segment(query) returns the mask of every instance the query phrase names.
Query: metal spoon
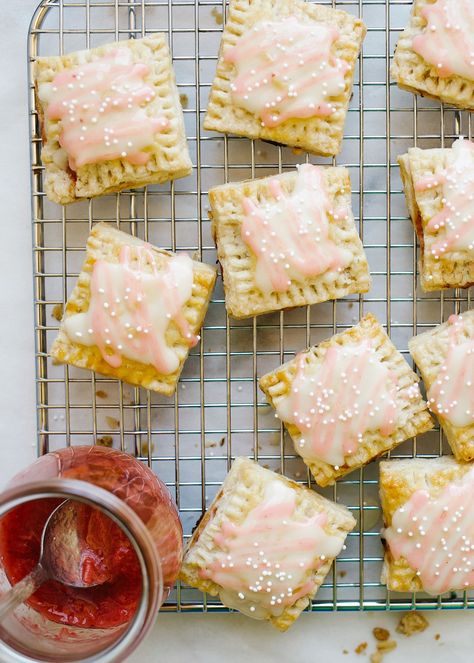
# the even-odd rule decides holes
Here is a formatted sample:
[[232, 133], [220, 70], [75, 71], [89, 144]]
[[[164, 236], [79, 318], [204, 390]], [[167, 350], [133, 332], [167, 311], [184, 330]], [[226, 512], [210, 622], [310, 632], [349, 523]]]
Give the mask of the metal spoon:
[[78, 530], [78, 521], [81, 509], [91, 509], [87, 505], [77, 502], [66, 500], [57, 507], [50, 515], [45, 524], [42, 535], [39, 562], [32, 572], [11, 588], [5, 595], [0, 598], [0, 622], [19, 605], [24, 602], [46, 581], [52, 579], [70, 586], [81, 588], [94, 586], [103, 582], [85, 581], [83, 577], [83, 563], [84, 553], [87, 549], [86, 542], [79, 537]]

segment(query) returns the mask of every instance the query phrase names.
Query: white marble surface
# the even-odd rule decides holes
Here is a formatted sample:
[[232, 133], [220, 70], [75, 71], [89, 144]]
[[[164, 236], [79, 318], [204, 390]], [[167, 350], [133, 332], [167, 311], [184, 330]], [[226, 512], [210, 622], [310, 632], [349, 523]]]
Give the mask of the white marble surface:
[[[3, 0], [0, 17], [3, 24], [1, 68], [2, 102], [0, 110], [1, 151], [0, 158], [3, 215], [2, 222], [2, 251], [0, 261], [0, 303], [3, 314], [0, 326], [0, 346], [2, 353], [0, 375], [2, 394], [0, 401], [0, 485], [35, 456], [35, 404], [34, 383], [30, 208], [29, 195], [26, 83], [26, 37], [29, 20], [37, 0]], [[216, 662], [226, 659], [228, 663], [239, 662], [246, 659], [262, 663], [279, 660], [288, 661], [346, 661], [367, 660], [367, 655], [357, 656], [353, 650], [360, 642], [367, 641], [369, 654], [375, 648], [371, 632], [373, 626], [385, 626], [393, 631], [398, 619], [397, 614], [304, 614], [288, 634], [278, 634], [267, 626], [236, 615], [161, 615], [150, 637], [129, 660], [134, 663], [155, 663], [160, 660], [170, 663], [180, 663], [188, 657], [195, 662]], [[430, 627], [424, 634], [408, 638], [397, 636], [398, 648], [386, 659], [392, 663], [404, 661], [442, 663], [451, 658], [458, 663], [473, 661], [472, 646], [474, 613], [457, 613], [429, 614]], [[439, 640], [434, 639], [438, 632], [441, 636]]]

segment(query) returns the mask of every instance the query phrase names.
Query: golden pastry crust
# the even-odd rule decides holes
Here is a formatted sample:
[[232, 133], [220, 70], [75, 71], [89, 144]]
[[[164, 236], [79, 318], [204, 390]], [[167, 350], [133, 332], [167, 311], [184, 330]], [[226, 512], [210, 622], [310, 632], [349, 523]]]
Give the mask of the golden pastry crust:
[[[204, 129], [262, 139], [302, 148], [310, 152], [327, 156], [335, 155], [340, 151], [343, 135], [345, 119], [352, 91], [355, 64], [367, 29], [363, 22], [343, 11], [320, 5], [316, 5], [296, 0], [230, 0], [228, 19], [223, 34], [216, 74], [211, 91], [207, 113], [204, 122]], [[224, 50], [236, 44], [239, 38], [258, 21], [294, 16], [306, 24], [313, 22], [336, 25], [341, 35], [333, 46], [334, 53], [349, 65], [345, 78], [345, 87], [338, 98], [330, 101], [336, 107], [336, 111], [328, 117], [292, 118], [275, 127], [262, 127], [260, 118], [233, 104], [231, 92], [231, 85], [235, 72], [235, 66], [223, 59]]]
[[[436, 459], [409, 459], [385, 461], [380, 463], [380, 495], [385, 527], [390, 527], [392, 520], [392, 516], [400, 507], [404, 505], [417, 490], [427, 490], [432, 498], [440, 494], [445, 487], [452, 482], [460, 479], [471, 469], [472, 465], [457, 462], [453, 457], [444, 456]], [[402, 556], [397, 561], [392, 555], [389, 548], [385, 543], [385, 554], [381, 580], [390, 590], [404, 592], [413, 592], [422, 591], [422, 584], [415, 571]]]
[[[315, 492], [267, 469], [246, 458], [240, 457], [235, 459], [221, 489], [195, 530], [187, 546], [180, 574], [180, 578], [184, 583], [215, 596], [219, 594], [220, 587], [211, 580], [202, 578], [199, 571], [206, 569], [219, 549], [213, 540], [223, 522], [242, 523], [248, 515], [262, 500], [267, 483], [276, 479], [293, 489], [296, 494], [296, 517], [310, 517], [322, 512], [326, 514], [327, 520], [324, 530], [329, 534], [337, 534], [344, 539], [357, 523], [346, 507], [327, 500]], [[308, 579], [314, 581], [316, 588], [313, 592], [296, 600], [294, 604], [287, 606], [279, 616], [269, 615], [265, 618], [281, 631], [285, 631], [308, 605], [331, 568], [333, 559], [327, 559], [317, 571], [309, 571]]]
[[[119, 191], [131, 187], [135, 188], [154, 183], [159, 183], [188, 175], [192, 169], [185, 136], [183, 116], [166, 38], [164, 34], [157, 34], [150, 37], [108, 44], [89, 50], [81, 51], [58, 57], [38, 58], [35, 64], [35, 75], [36, 105], [39, 117], [43, 142], [42, 161], [46, 171], [45, 192], [49, 199], [60, 204], [67, 204], [81, 199]], [[148, 114], [168, 120], [168, 126], [155, 134], [149, 160], [144, 165], [134, 165], [120, 158], [94, 164], [87, 164], [78, 168], [75, 172], [69, 168], [65, 154], [58, 141], [61, 127], [61, 121], [46, 119], [47, 106], [40, 101], [42, 84], [50, 84], [59, 72], [95, 60], [118, 47], [130, 49], [135, 62], [146, 63], [151, 70], [144, 80], [156, 90], [156, 95], [147, 105]]]
[[[429, 331], [416, 336], [409, 341], [409, 350], [420, 371], [428, 391], [438, 377], [441, 368], [446, 358], [449, 347], [450, 339], [449, 329], [451, 325], [447, 322]], [[463, 427], [457, 427], [453, 425], [442, 415], [437, 415], [455, 457], [461, 461], [474, 461], [474, 424]], [[474, 339], [474, 310], [462, 313], [463, 325], [463, 334], [466, 339]]]
[[474, 284], [474, 262], [469, 252], [463, 251], [452, 251], [435, 259], [426, 244], [425, 230], [429, 222], [443, 207], [442, 199], [443, 195], [441, 187], [434, 187], [421, 191], [416, 190], [416, 183], [428, 176], [442, 174], [447, 165], [447, 160], [450, 150], [446, 148], [423, 150], [419, 148], [411, 148], [407, 154], [401, 155], [398, 159], [404, 191], [410, 216], [420, 243], [420, 258], [419, 269], [421, 286], [425, 292], [456, 287], [467, 288]]
[[[121, 365], [115, 368], [105, 361], [97, 346], [86, 346], [71, 340], [64, 328], [64, 322], [69, 316], [89, 310], [90, 301], [90, 281], [95, 262], [99, 259], [104, 259], [110, 262], [118, 263], [121, 248], [125, 245], [143, 245], [144, 242], [104, 223], [98, 223], [93, 227], [87, 242], [86, 258], [76, 284], [68, 300], [60, 329], [51, 349], [51, 356], [57, 362], [91, 370], [139, 386], [167, 395], [172, 395], [189, 352], [189, 345], [173, 321], [170, 321], [166, 334], [166, 342], [176, 353], [180, 361], [178, 369], [173, 373], [166, 375], [159, 373], [154, 366], [138, 362], [123, 356]], [[193, 294], [183, 308], [183, 314], [190, 327], [192, 333], [197, 334], [202, 325], [215, 282], [216, 270], [203, 263], [193, 261]], [[147, 248], [151, 250], [158, 266], [163, 265], [173, 254], [147, 244]], [[152, 269], [149, 265], [145, 269]]]
[[[375, 317], [369, 313], [356, 326], [329, 339], [307, 350], [307, 363], [321, 364], [328, 347], [349, 345], [369, 339], [381, 360], [397, 377], [397, 414], [396, 427], [390, 435], [386, 436], [377, 431], [367, 431], [360, 442], [356, 452], [345, 456], [343, 465], [337, 467], [323, 461], [305, 461], [319, 486], [333, 485], [336, 480], [357, 468], [361, 467], [382, 454], [394, 448], [407, 439], [425, 432], [434, 426], [426, 404], [420, 396], [415, 398], [406, 398], [407, 391], [418, 383], [419, 379], [393, 344]], [[273, 408], [283, 398], [289, 394], [297, 369], [297, 361], [293, 359], [261, 378], [259, 384]], [[298, 443], [302, 433], [293, 423], [283, 422], [293, 440], [297, 453], [299, 448]]]
[[437, 68], [428, 63], [417, 53], [413, 50], [412, 45], [413, 38], [422, 33], [427, 23], [426, 19], [421, 14], [424, 7], [433, 3], [437, 0], [414, 0], [412, 12], [409, 26], [402, 32], [397, 44], [391, 69], [391, 77], [396, 80], [399, 87], [408, 91], [441, 101], [465, 109], [474, 109], [474, 82], [462, 77], [455, 75], [440, 77]]
[[257, 202], [274, 201], [269, 186], [270, 181], [277, 179], [284, 191], [291, 193], [296, 185], [297, 171], [260, 179], [222, 185], [209, 190], [211, 229], [217, 247], [218, 259], [222, 267], [226, 307], [229, 314], [236, 318], [243, 318], [283, 309], [317, 303], [346, 296], [353, 293], [366, 293], [370, 288], [371, 282], [369, 268], [363, 246], [356, 229], [351, 209], [351, 185], [348, 170], [343, 167], [329, 167], [323, 169], [328, 194], [334, 209], [348, 209], [348, 218], [336, 218], [329, 212], [330, 225], [329, 236], [337, 246], [350, 252], [353, 258], [350, 264], [339, 274], [329, 271], [314, 277], [308, 277], [300, 281], [293, 281], [288, 291], [265, 294], [255, 284], [256, 258], [241, 237], [241, 227], [244, 216], [243, 199], [248, 196]]

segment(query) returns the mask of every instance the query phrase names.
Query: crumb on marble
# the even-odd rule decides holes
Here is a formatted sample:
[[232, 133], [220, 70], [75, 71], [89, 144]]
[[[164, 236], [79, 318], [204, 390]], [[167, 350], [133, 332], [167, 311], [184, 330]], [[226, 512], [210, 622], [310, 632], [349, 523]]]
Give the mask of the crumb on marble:
[[366, 642], [361, 642], [354, 650], [356, 654], [360, 654], [365, 653], [366, 650], [368, 646], [368, 643]]
[[109, 448], [113, 447], [113, 437], [109, 435], [105, 435], [98, 438], [97, 439], [97, 445], [102, 446]]
[[390, 639], [390, 633], [387, 629], [379, 627], [375, 627], [372, 632], [374, 637], [377, 641], [384, 642]]
[[109, 427], [112, 428], [116, 429], [120, 428], [120, 421], [114, 417], [108, 416], [106, 416], [106, 421]]
[[425, 631], [429, 627], [429, 623], [422, 613], [414, 611], [412, 611], [404, 614], [401, 618], [396, 628], [397, 632], [408, 637], [416, 633]]
[[105, 399], [109, 396], [108, 395], [106, 391], [99, 389], [97, 390], [96, 391], [96, 395], [98, 398]]
[[397, 646], [396, 641], [392, 640], [382, 641], [377, 643], [376, 647], [376, 651], [370, 657], [370, 663], [381, 663], [385, 655], [394, 650]]
[[223, 16], [222, 9], [221, 11], [218, 7], [214, 7], [211, 11], [211, 15], [212, 15], [217, 25], [222, 25], [223, 23]]

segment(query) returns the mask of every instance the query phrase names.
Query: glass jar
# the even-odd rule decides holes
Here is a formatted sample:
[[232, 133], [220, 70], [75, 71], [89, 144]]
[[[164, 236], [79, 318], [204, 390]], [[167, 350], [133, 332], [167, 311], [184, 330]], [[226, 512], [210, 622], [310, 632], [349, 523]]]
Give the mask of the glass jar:
[[[106, 605], [121, 606], [119, 617], [106, 610], [92, 618], [78, 609], [78, 605], [87, 605], [88, 595], [84, 593], [84, 602], [75, 603], [76, 595], [71, 595], [71, 608], [63, 612], [56, 610], [53, 617], [36, 605], [38, 593], [31, 599], [35, 609], [28, 602], [21, 605], [0, 624], [0, 661], [5, 661], [109, 663], [123, 660], [141, 641], [153, 623], [158, 609], [171, 590], [178, 574], [182, 555], [182, 528], [175, 505], [166, 487], [150, 469], [126, 453], [97, 446], [69, 447], [46, 454], [14, 478], [0, 498], [0, 595], [29, 572], [37, 559], [31, 559], [30, 568], [14, 569], [15, 560], [24, 560], [33, 549], [39, 555], [39, 544], [44, 522], [53, 509], [65, 499], [77, 500], [100, 510], [118, 526], [126, 537], [128, 549], [133, 549], [139, 580], [130, 589], [135, 591], [137, 584], [141, 586], [132, 609], [127, 612], [127, 585]], [[105, 620], [108, 613], [108, 622], [96, 624], [93, 619]], [[69, 591], [64, 585], [58, 589], [65, 594]], [[119, 582], [127, 583], [123, 572]], [[102, 585], [105, 600], [107, 585]], [[48, 596], [48, 585], [43, 592]]]

